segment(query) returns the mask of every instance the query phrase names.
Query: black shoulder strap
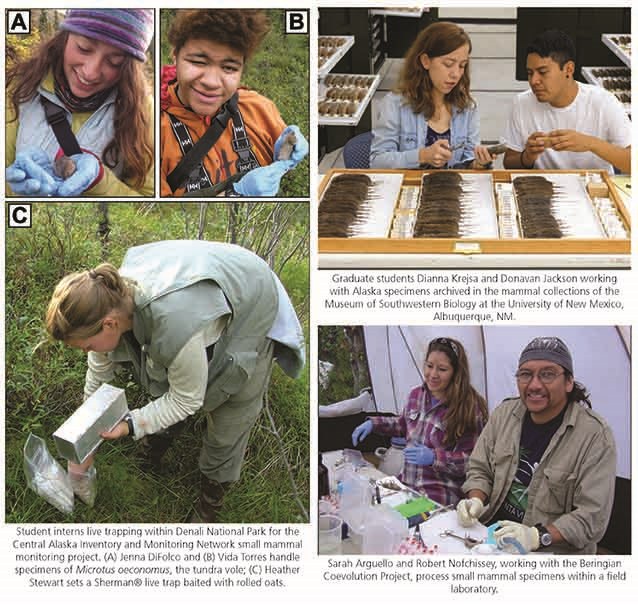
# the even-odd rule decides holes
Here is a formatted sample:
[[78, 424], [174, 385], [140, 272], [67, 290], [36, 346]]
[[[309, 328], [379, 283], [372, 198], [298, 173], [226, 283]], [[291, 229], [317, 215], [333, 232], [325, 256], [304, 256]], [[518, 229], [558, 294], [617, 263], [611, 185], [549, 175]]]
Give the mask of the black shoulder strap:
[[65, 155], [70, 156], [78, 154], [82, 152], [78, 142], [74, 134], [71, 129], [65, 110], [40, 94], [40, 100], [43, 106], [47, 121], [51, 127], [57, 140]]
[[[184, 123], [172, 114], [167, 113], [173, 133], [180, 146], [182, 158], [190, 152], [194, 146], [189, 130]], [[203, 162], [199, 162], [191, 171], [185, 182], [181, 184], [186, 190], [186, 192], [211, 187], [212, 183]]]
[[201, 162], [208, 152], [221, 136], [225, 129], [231, 117], [231, 113], [228, 106], [229, 103], [237, 103], [237, 93], [235, 93], [211, 123], [209, 127], [202, 137], [194, 144], [192, 148], [180, 161], [167, 177], [167, 182], [174, 193], [186, 180], [192, 172], [195, 167]]

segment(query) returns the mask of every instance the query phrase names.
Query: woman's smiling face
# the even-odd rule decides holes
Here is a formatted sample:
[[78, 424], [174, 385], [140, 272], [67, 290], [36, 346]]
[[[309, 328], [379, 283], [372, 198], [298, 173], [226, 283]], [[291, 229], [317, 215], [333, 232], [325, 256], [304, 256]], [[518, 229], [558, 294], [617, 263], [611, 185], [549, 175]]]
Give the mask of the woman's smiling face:
[[109, 44], [92, 39], [78, 34], [70, 33], [65, 46], [63, 60], [63, 71], [71, 91], [76, 97], [86, 98], [114, 86], [120, 79], [124, 62], [128, 59], [125, 52]]
[[432, 351], [427, 357], [425, 364], [424, 371], [425, 381], [433, 396], [440, 400], [442, 400], [449, 385], [454, 375], [454, 369], [452, 364], [448, 355], [441, 351]]
[[239, 87], [244, 65], [243, 55], [238, 51], [226, 45], [207, 40], [189, 39], [181, 48], [175, 56], [179, 100], [199, 115], [206, 116], [214, 116], [220, 109], [225, 102], [229, 100]]

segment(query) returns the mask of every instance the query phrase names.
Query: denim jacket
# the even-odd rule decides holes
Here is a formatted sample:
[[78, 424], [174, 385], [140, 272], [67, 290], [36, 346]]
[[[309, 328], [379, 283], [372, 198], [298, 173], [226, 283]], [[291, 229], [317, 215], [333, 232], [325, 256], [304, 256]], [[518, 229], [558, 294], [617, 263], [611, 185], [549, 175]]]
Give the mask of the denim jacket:
[[[401, 169], [419, 169], [419, 149], [425, 146], [427, 123], [422, 114], [416, 114], [404, 100], [402, 96], [395, 93], [389, 93], [382, 99], [373, 115], [373, 137], [370, 153], [370, 168]], [[480, 143], [480, 129], [479, 114], [476, 106], [460, 111], [453, 107], [450, 127], [451, 133], [450, 143], [452, 147], [464, 142], [462, 147], [454, 151], [452, 157], [446, 166], [448, 168], [466, 168], [474, 158], [474, 147]]]

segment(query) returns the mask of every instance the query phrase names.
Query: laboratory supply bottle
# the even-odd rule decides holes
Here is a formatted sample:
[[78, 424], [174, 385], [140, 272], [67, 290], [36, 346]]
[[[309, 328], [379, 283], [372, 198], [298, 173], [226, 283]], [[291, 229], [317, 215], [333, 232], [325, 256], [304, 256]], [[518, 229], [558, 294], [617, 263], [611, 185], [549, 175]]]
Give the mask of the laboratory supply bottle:
[[406, 439], [402, 437], [393, 437], [391, 440], [391, 448], [386, 448], [380, 447], [376, 449], [374, 453], [380, 460], [378, 467], [380, 471], [387, 475], [394, 476], [399, 475], [402, 470], [404, 461], [404, 456], [403, 451], [406, 446]]

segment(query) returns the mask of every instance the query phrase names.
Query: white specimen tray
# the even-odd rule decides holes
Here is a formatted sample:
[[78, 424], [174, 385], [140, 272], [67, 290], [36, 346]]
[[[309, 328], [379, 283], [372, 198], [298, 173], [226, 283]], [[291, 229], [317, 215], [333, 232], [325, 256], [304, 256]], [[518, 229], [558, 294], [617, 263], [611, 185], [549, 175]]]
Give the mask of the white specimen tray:
[[419, 529], [421, 537], [428, 546], [434, 545], [438, 545], [437, 554], [472, 554], [471, 549], [466, 548], [460, 540], [452, 537], [441, 537], [441, 533], [447, 530], [452, 531], [454, 534], [465, 537], [467, 535], [472, 538], [479, 540], [487, 540], [487, 527], [478, 522], [469, 528], [464, 528], [459, 524], [456, 510], [451, 510], [434, 516], [430, 519], [420, 524]]
[[472, 189], [471, 193], [465, 194], [463, 199], [464, 219], [471, 221], [472, 225], [463, 227], [463, 233], [459, 235], [459, 239], [468, 238], [474, 239], [479, 238], [498, 238], [499, 231], [492, 178], [492, 174], [475, 174], [461, 173], [462, 185], [464, 190]]
[[622, 36], [627, 36], [631, 38], [631, 34], [627, 33], [622, 34], [602, 34], [601, 37], [603, 43], [624, 63], [631, 68], [631, 46], [627, 47], [619, 45], [612, 39]]
[[[369, 213], [368, 220], [358, 223], [355, 228], [357, 233], [348, 237], [367, 238], [384, 238], [388, 236], [393, 218], [395, 205], [400, 193], [403, 175], [395, 173], [366, 173], [373, 182], [370, 194], [375, 198], [363, 204]], [[340, 173], [335, 173], [324, 190], [324, 194], [329, 189], [332, 179]]]
[[318, 37], [318, 47], [320, 44], [321, 37], [341, 38], [345, 40], [341, 46], [337, 47], [335, 51], [326, 61], [323, 65], [318, 68], [318, 76], [322, 77], [328, 74], [345, 55], [354, 44], [355, 40], [355, 36], [330, 36], [327, 35]]
[[[584, 181], [579, 175], [573, 174], [551, 173], [544, 173], [542, 176], [560, 188], [559, 199], [552, 204], [552, 213], [560, 224], [563, 231], [563, 236], [582, 239], [594, 239], [607, 238], [604, 230], [599, 220], [586, 189]], [[528, 174], [511, 174], [512, 183], [519, 177], [531, 176]]]
[[[318, 124], [321, 126], [356, 126], [359, 122], [378, 87], [381, 79], [379, 75], [376, 75], [373, 81], [368, 88], [367, 94], [358, 104], [357, 111], [351, 116], [344, 117], [328, 116], [318, 115]], [[325, 100], [326, 91], [328, 87], [321, 81], [319, 89], [319, 103]], [[355, 77], [365, 77], [369, 78], [373, 74], [352, 74]]]
[[[624, 109], [628, 116], [631, 116], [631, 102], [623, 102], [616, 93], [625, 93], [631, 95], [631, 73], [626, 74], [628, 68], [615, 66], [613, 67], [582, 67], [581, 70], [583, 77], [591, 84], [604, 88], [604, 81], [611, 78], [622, 78], [627, 80], [627, 87], [623, 89], [606, 89], [617, 97], [622, 104]], [[594, 72], [600, 69], [604, 69], [616, 72], [617, 75], [604, 77], [597, 77]]]
[[[625, 92], [630, 92], [631, 88], [631, 73], [628, 68], [615, 66], [611, 67], [605, 66], [605, 67], [583, 66], [581, 70], [583, 77], [590, 83], [604, 88], [604, 80], [611, 78], [622, 78], [628, 80], [628, 85]], [[596, 76], [595, 72], [602, 69], [604, 69], [614, 73], [614, 75], [603, 77]]]

